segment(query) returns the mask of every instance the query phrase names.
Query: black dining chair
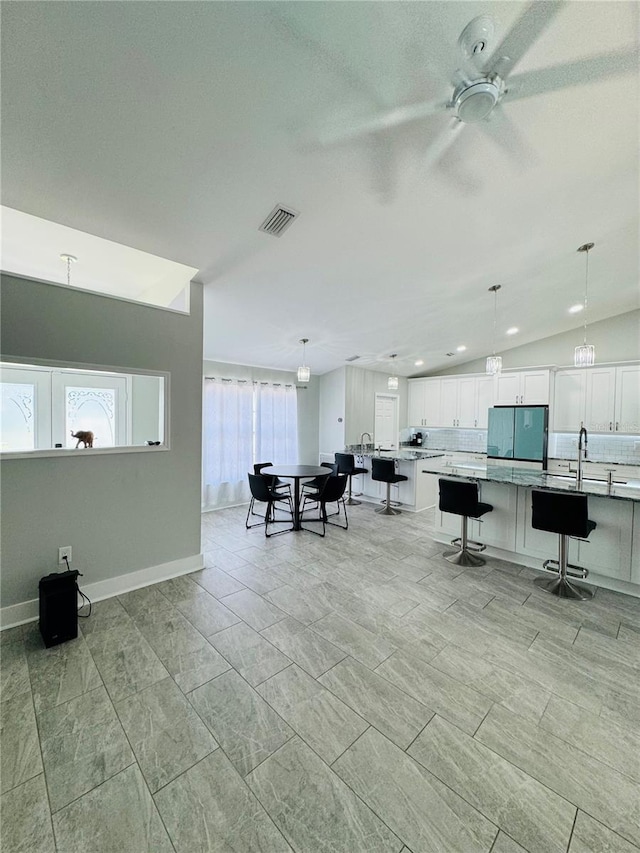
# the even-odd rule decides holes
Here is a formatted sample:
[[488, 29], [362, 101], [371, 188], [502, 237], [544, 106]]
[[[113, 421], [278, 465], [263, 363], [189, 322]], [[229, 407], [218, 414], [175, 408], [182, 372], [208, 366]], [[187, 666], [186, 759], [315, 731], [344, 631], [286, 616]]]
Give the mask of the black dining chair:
[[[252, 498], [245, 523], [247, 529], [264, 525], [266, 538], [292, 531], [294, 526], [272, 533], [268, 532], [269, 524], [284, 523], [288, 519], [275, 519], [275, 504], [286, 502], [289, 508], [289, 520], [293, 521], [293, 506], [290, 496], [279, 492], [269, 486], [267, 478], [260, 474], [254, 474], [248, 473], [248, 479]], [[266, 503], [266, 508], [263, 521], [255, 524], [249, 524], [249, 518], [252, 511], [252, 506], [255, 502]]]
[[356, 500], [352, 497], [352, 478], [361, 474], [368, 473], [368, 469], [362, 467], [356, 466], [354, 454], [341, 453], [335, 452], [335, 461], [338, 466], [338, 473], [347, 475], [349, 479], [349, 491], [347, 503], [350, 505], [360, 505], [361, 502]]
[[[272, 466], [273, 463], [268, 462], [266, 463], [255, 463], [253, 467], [254, 469], [254, 474], [263, 476], [267, 480], [269, 487], [279, 492], [285, 492], [291, 497], [291, 488], [290, 484], [274, 476], [264, 475], [261, 473], [264, 468]], [[255, 502], [252, 495], [249, 511], [252, 515], [258, 515], [254, 511]]]
[[[324, 487], [315, 495], [306, 495], [303, 502], [302, 510], [303, 520], [306, 503], [315, 503], [319, 510], [319, 518], [322, 522], [322, 534], [314, 530], [309, 531], [324, 537], [326, 532], [326, 524], [348, 529], [348, 520], [346, 508], [346, 502], [344, 496], [348, 479], [346, 475], [329, 475], [325, 480]], [[340, 515], [340, 507], [341, 503], [344, 514], [344, 524], [328, 520], [333, 516]], [[327, 504], [337, 503], [337, 512], [327, 513]]]
[[318, 494], [324, 487], [328, 476], [336, 476], [338, 473], [338, 463], [322, 462], [320, 466], [328, 469], [327, 475], [320, 475], [302, 484], [302, 490], [303, 496], [308, 495], [310, 496]]

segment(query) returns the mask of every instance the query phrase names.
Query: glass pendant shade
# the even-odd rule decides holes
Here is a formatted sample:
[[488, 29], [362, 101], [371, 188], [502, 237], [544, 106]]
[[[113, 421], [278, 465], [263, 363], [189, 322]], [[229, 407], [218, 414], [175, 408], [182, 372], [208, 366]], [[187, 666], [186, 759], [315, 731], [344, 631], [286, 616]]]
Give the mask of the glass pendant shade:
[[303, 383], [307, 383], [310, 381], [311, 371], [309, 367], [305, 366], [306, 344], [309, 340], [306, 338], [304, 338], [299, 341], [303, 346], [303, 352], [302, 365], [298, 367], [297, 372], [297, 378], [298, 382]]
[[389, 391], [394, 391], [398, 390], [399, 385], [398, 376], [389, 376], [387, 386]]
[[595, 363], [595, 348], [593, 345], [583, 344], [575, 348], [574, 359], [574, 365], [577, 367], [584, 367], [593, 366]]
[[487, 358], [486, 363], [486, 375], [496, 375], [502, 372], [502, 357], [493, 355]]

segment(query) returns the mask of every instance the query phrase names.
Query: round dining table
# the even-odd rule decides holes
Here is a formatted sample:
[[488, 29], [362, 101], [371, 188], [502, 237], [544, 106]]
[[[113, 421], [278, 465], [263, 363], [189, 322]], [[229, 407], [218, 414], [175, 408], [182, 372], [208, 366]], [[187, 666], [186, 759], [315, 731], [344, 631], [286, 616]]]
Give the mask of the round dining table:
[[332, 472], [327, 467], [310, 465], [275, 465], [263, 468], [260, 472], [263, 475], [294, 480], [294, 512], [293, 529], [297, 531], [303, 529], [301, 525], [300, 500], [300, 480], [311, 479], [318, 476], [328, 476]]

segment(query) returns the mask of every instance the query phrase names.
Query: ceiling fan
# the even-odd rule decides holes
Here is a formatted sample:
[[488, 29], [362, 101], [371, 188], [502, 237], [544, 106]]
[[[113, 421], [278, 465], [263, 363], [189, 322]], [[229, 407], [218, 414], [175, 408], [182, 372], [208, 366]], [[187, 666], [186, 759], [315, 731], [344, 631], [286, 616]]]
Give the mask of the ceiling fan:
[[452, 116], [449, 130], [436, 138], [427, 151], [424, 167], [434, 165], [441, 158], [467, 124], [475, 124], [520, 160], [527, 148], [516, 127], [502, 107], [506, 103], [638, 70], [638, 52], [633, 48], [560, 64], [511, 77], [513, 69], [552, 21], [565, 3], [561, 0], [533, 0], [495, 49], [491, 49], [496, 27], [493, 19], [487, 16], [479, 16], [466, 25], [457, 41], [462, 56], [450, 82], [453, 88], [447, 100], [417, 103], [381, 112], [362, 122], [327, 130], [320, 137], [321, 144], [328, 145], [379, 133], [412, 122], [443, 114]]

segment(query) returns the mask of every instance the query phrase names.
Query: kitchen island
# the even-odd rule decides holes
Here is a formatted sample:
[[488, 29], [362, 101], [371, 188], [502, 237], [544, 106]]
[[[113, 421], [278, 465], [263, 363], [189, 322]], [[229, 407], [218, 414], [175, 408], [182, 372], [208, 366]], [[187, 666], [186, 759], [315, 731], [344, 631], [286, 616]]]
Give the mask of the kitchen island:
[[435, 505], [437, 501], [437, 477], [421, 472], [422, 463], [430, 463], [434, 460], [444, 457], [444, 451], [417, 451], [406, 449], [382, 451], [375, 453], [370, 451], [363, 454], [356, 454], [356, 464], [366, 469], [368, 473], [354, 479], [354, 490], [362, 493], [362, 498], [378, 503], [386, 497], [386, 484], [372, 479], [372, 466], [371, 462], [373, 458], [393, 459], [396, 464], [397, 473], [408, 478], [391, 489], [391, 501], [398, 501], [402, 506], [402, 510], [413, 512], [420, 511]]
[[[535, 568], [541, 568], [543, 560], [556, 557], [558, 545], [557, 535], [531, 528], [531, 490], [536, 488], [586, 493], [589, 497], [589, 517], [598, 525], [587, 541], [570, 540], [569, 561], [589, 569], [588, 582], [640, 597], [640, 479], [610, 485], [600, 480], [584, 479], [580, 489], [576, 488], [575, 478], [548, 473], [528, 468], [470, 462], [425, 461], [419, 467], [424, 475], [476, 481], [480, 484], [481, 499], [495, 508], [480, 520], [469, 520], [469, 538], [486, 544], [488, 554]], [[460, 532], [460, 517], [439, 511], [436, 507], [434, 539], [447, 544]]]

